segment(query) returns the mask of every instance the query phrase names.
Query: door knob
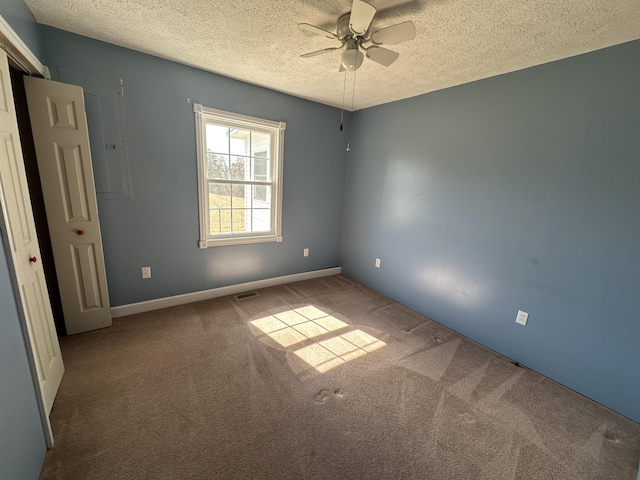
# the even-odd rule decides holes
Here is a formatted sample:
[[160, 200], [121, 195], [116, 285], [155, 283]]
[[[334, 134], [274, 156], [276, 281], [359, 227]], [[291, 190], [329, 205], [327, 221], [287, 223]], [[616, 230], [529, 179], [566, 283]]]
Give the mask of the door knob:
[[31, 263], [35, 263], [37, 262], [37, 258], [34, 256], [32, 257], [30, 257], [29, 260]]
[[84, 231], [82, 230], [78, 230], [76, 231], [77, 235], [83, 235], [84, 233]]

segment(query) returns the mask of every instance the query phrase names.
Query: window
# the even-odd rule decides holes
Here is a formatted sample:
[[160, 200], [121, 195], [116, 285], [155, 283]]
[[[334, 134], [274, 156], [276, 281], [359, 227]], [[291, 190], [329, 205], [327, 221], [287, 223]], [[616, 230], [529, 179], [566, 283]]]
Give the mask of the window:
[[196, 122], [199, 189], [200, 231], [199, 248], [205, 248], [210, 246], [275, 241], [281, 241], [283, 143], [285, 123], [259, 119], [216, 110], [194, 104]]

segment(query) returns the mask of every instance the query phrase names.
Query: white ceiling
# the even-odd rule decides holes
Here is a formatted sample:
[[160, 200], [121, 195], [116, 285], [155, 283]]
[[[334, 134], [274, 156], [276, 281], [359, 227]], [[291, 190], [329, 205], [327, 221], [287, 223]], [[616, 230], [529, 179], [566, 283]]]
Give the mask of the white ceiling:
[[[352, 0], [25, 0], [38, 22], [179, 62], [254, 84], [337, 107], [342, 104], [345, 73], [338, 73], [340, 51], [304, 59], [299, 54], [333, 46], [338, 42], [300, 30], [296, 24], [306, 22], [334, 31], [339, 16], [350, 11]], [[416, 24], [416, 39], [387, 47], [400, 53], [399, 59], [388, 68], [367, 59], [357, 73], [353, 111], [544, 63], [640, 38], [640, 0], [370, 0], [379, 9], [372, 25], [383, 28], [410, 19]], [[351, 95], [348, 87], [346, 109], [351, 110]], [[353, 82], [353, 73], [348, 73], [347, 86]]]

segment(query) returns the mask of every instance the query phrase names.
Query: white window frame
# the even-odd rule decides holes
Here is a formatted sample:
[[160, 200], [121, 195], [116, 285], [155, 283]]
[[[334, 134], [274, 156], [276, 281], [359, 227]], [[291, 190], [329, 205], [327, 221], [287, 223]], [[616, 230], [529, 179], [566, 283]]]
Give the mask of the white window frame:
[[[200, 221], [200, 235], [198, 246], [202, 249], [213, 246], [232, 245], [266, 242], [282, 242], [282, 208], [284, 133], [287, 123], [262, 119], [209, 108], [196, 103], [193, 108], [195, 113], [198, 180], [199, 213]], [[234, 128], [250, 130], [271, 135], [270, 158], [273, 175], [270, 183], [271, 189], [271, 230], [267, 232], [252, 233], [248, 232], [210, 235], [209, 196], [209, 181], [207, 174], [206, 124], [213, 123]]]

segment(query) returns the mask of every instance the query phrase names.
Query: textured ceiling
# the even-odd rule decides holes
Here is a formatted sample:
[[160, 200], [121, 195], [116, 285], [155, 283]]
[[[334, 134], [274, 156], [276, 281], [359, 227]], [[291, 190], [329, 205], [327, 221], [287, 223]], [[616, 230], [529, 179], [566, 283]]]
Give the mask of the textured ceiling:
[[[299, 54], [333, 46], [338, 42], [297, 29], [297, 23], [306, 22], [334, 31], [339, 16], [350, 11], [351, 0], [25, 0], [38, 22], [193, 66], [247, 82], [338, 107], [342, 104], [345, 73], [338, 73], [340, 51], [304, 59]], [[372, 24], [378, 28], [412, 19], [416, 27], [416, 39], [387, 47], [400, 53], [399, 59], [388, 68], [366, 59], [357, 74], [353, 111], [544, 63], [640, 38], [640, 0], [371, 0], [379, 10]], [[345, 108], [351, 110], [351, 95], [348, 89]], [[349, 72], [346, 81], [351, 86], [354, 74]]]

